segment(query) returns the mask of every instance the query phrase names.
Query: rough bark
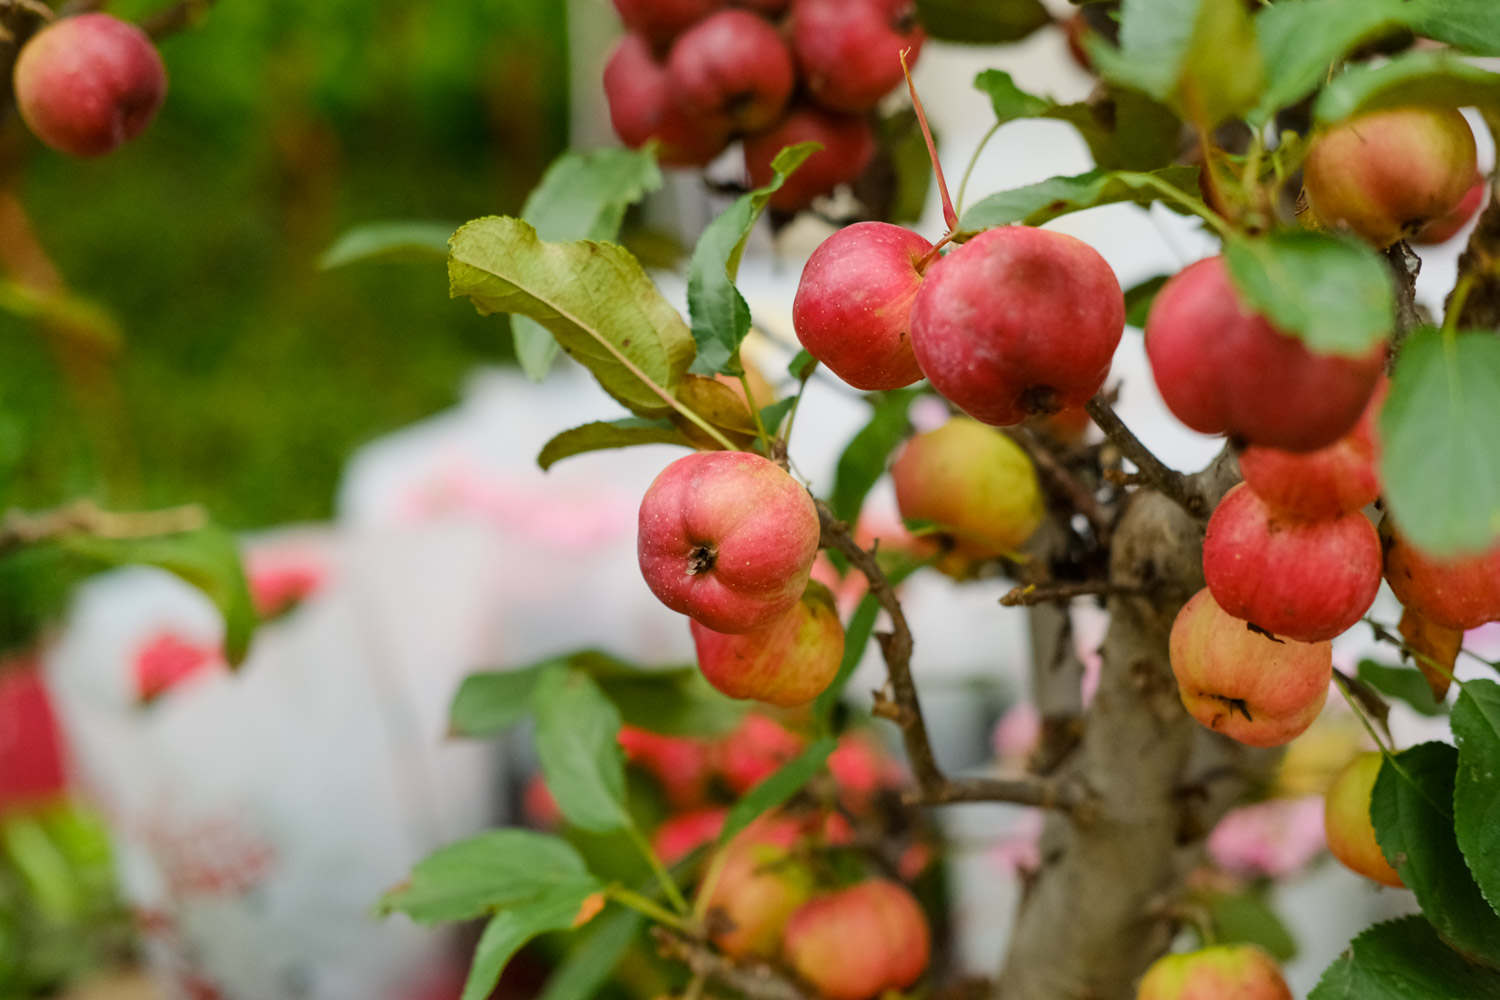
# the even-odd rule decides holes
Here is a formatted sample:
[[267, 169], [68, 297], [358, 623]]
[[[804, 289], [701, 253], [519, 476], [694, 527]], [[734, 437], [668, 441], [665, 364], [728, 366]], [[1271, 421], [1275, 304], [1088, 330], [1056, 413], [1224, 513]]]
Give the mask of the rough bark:
[[[1471, 276], [1472, 282], [1458, 320], [1458, 329], [1500, 330], [1500, 200], [1492, 198], [1479, 220], [1459, 261], [1459, 276]], [[1451, 293], [1446, 304], [1451, 307], [1454, 298]]]
[[[1116, 595], [1108, 601], [1111, 623], [1102, 649], [1103, 669], [1098, 692], [1086, 715], [1079, 749], [1065, 767], [1095, 794], [1091, 816], [1050, 817], [1044, 833], [1041, 866], [1023, 902], [996, 995], [1007, 1000], [1128, 1000], [1143, 969], [1168, 946], [1177, 928], [1172, 909], [1203, 852], [1204, 839], [1216, 820], [1260, 781], [1276, 758], [1272, 753], [1252, 751], [1205, 731], [1183, 711], [1169, 666], [1166, 643], [1176, 611], [1201, 585], [1202, 522], [1160, 493], [1144, 490], [1132, 496], [1115, 530], [1109, 579], [1138, 586], [1150, 596]], [[1234, 462], [1221, 459], [1196, 483], [1214, 501], [1234, 478]]]

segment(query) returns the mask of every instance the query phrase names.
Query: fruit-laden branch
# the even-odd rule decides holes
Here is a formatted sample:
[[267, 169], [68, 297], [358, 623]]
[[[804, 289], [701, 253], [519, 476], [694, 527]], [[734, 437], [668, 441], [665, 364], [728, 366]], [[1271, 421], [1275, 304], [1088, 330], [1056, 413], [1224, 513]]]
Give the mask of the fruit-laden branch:
[[1024, 450], [1031, 459], [1048, 491], [1066, 503], [1069, 508], [1085, 517], [1101, 545], [1107, 544], [1113, 520], [1092, 492], [1060, 461], [1056, 455], [1025, 428], [1002, 428], [1009, 438]]
[[140, 538], [195, 530], [207, 524], [207, 514], [198, 506], [189, 506], [142, 513], [116, 513], [103, 511], [89, 501], [80, 501], [50, 512], [31, 514], [15, 510], [7, 512], [0, 522], [0, 557], [21, 547], [69, 534], [83, 534], [105, 538]]
[[1142, 475], [1151, 486], [1198, 519], [1206, 519], [1212, 506], [1196, 488], [1190, 478], [1168, 467], [1149, 450], [1122, 421], [1104, 396], [1100, 395], [1090, 400], [1085, 407], [1090, 416], [1122, 454], [1139, 469]]
[[664, 957], [682, 962], [694, 975], [741, 993], [750, 1000], [810, 1000], [809, 995], [767, 963], [733, 960], [717, 952], [708, 946], [661, 927], [653, 927], [652, 932], [659, 951]]
[[912, 801], [936, 804], [958, 802], [1008, 802], [1072, 811], [1085, 804], [1086, 795], [1081, 787], [1038, 777], [949, 779], [936, 762], [910, 667], [913, 644], [911, 631], [896, 591], [873, 554], [858, 545], [846, 524], [839, 520], [824, 502], [817, 500], [823, 546], [838, 551], [867, 578], [871, 592], [891, 619], [892, 631], [877, 634], [887, 671], [892, 701], [878, 700], [874, 712], [895, 722], [899, 726], [918, 787]]
[[[1458, 329], [1500, 330], [1500, 199], [1492, 199], [1480, 218], [1459, 261], [1456, 289], [1467, 280], [1470, 286], [1458, 320]], [[1445, 306], [1450, 307], [1454, 304], [1454, 296], [1451, 292]]]

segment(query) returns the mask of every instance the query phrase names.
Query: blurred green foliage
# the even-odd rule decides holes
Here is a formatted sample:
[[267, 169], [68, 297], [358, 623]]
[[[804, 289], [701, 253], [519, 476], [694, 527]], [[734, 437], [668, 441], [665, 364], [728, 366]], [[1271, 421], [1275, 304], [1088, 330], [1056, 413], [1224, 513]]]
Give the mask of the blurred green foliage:
[[[474, 365], [510, 356], [505, 328], [448, 299], [441, 263], [394, 261], [319, 272], [316, 258], [342, 230], [357, 222], [388, 218], [461, 220], [518, 209], [547, 164], [566, 143], [568, 93], [565, 6], [560, 0], [221, 0], [194, 29], [163, 41], [171, 91], [160, 118], [140, 140], [99, 161], [75, 161], [41, 148], [11, 118], [0, 130], [0, 198], [8, 187], [18, 196], [40, 244], [76, 297], [104, 307], [124, 337], [115, 351], [0, 304], [0, 506], [49, 507], [83, 494], [117, 509], [203, 501], [222, 524], [242, 528], [327, 516], [345, 457], [360, 443], [447, 406]], [[127, 17], [162, 5], [132, 0], [110, 6]]]

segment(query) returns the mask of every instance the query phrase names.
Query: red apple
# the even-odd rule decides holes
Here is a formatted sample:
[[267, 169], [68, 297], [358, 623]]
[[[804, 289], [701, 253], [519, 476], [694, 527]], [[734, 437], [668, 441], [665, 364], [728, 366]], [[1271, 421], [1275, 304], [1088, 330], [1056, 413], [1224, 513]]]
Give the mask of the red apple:
[[724, 0], [613, 0], [621, 19], [629, 30], [643, 35], [655, 44], [667, 43], [724, 5]]
[[755, 699], [786, 708], [809, 703], [824, 691], [836, 676], [844, 653], [844, 634], [832, 592], [822, 584], [810, 580], [802, 598], [794, 608], [762, 629], [742, 634], [722, 634], [693, 621], [691, 628], [699, 666], [705, 678], [717, 689], [733, 698]]
[[916, 435], [906, 443], [891, 468], [900, 513], [906, 520], [931, 522], [940, 532], [951, 536], [957, 551], [972, 558], [990, 558], [1016, 552], [1036, 530], [1045, 515], [1039, 481], [1029, 456], [1005, 434], [970, 419], [958, 417], [931, 431]]
[[917, 21], [915, 4], [910, 0], [796, 0], [792, 10], [791, 29], [792, 46], [805, 83], [815, 102], [830, 109], [851, 112], [868, 111], [904, 80], [899, 54], [906, 50], [908, 66], [915, 64], [925, 37]]
[[1245, 484], [1270, 506], [1304, 518], [1331, 518], [1364, 508], [1378, 497], [1381, 488], [1378, 473], [1379, 445], [1375, 421], [1389, 384], [1382, 376], [1356, 427], [1348, 434], [1322, 449], [1301, 453], [1260, 446], [1245, 447], [1238, 459]]
[[534, 826], [544, 829], [552, 829], [561, 825], [564, 819], [559, 806], [541, 774], [534, 774], [527, 783], [523, 792], [522, 811], [527, 820]]
[[688, 808], [700, 803], [705, 797], [715, 764], [713, 750], [710, 744], [696, 739], [659, 734], [634, 726], [621, 726], [617, 739], [629, 762], [654, 777], [660, 785], [668, 801], [676, 808]]
[[719, 836], [728, 813], [727, 808], [715, 807], [695, 810], [670, 817], [657, 830], [653, 838], [653, 848], [665, 864], [672, 865], [685, 858], [698, 848], [713, 841]]
[[1422, 106], [1374, 111], [1345, 121], [1314, 138], [1304, 164], [1304, 182], [1311, 211], [1329, 229], [1349, 229], [1363, 239], [1382, 248], [1415, 233], [1452, 212], [1470, 190], [1477, 167], [1475, 138], [1464, 116], [1457, 109]]
[[1085, 404], [1102, 386], [1124, 327], [1124, 299], [1116, 277], [1104, 259], [1086, 243], [1055, 231], [1008, 225], [982, 233], [930, 266], [912, 307], [911, 333], [917, 361], [939, 393], [975, 418], [992, 425], [1014, 425], [1031, 416]]
[[1415, 611], [1431, 622], [1447, 628], [1465, 631], [1500, 619], [1500, 543], [1480, 555], [1436, 558], [1419, 551], [1397, 533], [1391, 531], [1385, 554], [1385, 575], [1395, 595], [1405, 607]]
[[719, 766], [726, 784], [737, 794], [743, 795], [801, 752], [805, 742], [772, 718], [759, 713], [749, 713], [736, 729], [725, 738], [719, 750]]
[[1220, 945], [1193, 952], [1168, 955], [1154, 962], [1141, 980], [1135, 1000], [1295, 1000], [1274, 959], [1253, 945]]
[[806, 586], [821, 534], [817, 511], [807, 491], [771, 461], [745, 452], [701, 452], [675, 460], [653, 482], [642, 501], [638, 523], [638, 557], [643, 576], [653, 593], [667, 606], [719, 632], [745, 633], [767, 625], [796, 605]]
[[1412, 243], [1420, 245], [1439, 245], [1455, 237], [1484, 206], [1489, 196], [1489, 184], [1486, 178], [1476, 170], [1473, 184], [1454, 208], [1447, 214], [1430, 222], [1411, 238]]
[[912, 349], [909, 328], [910, 307], [923, 280], [919, 268], [932, 250], [931, 242], [905, 228], [881, 222], [862, 222], [837, 231], [820, 245], [805, 265], [793, 306], [793, 325], [799, 340], [810, 354], [850, 385], [861, 390], [889, 390], [911, 385], [923, 377]]
[[903, 769], [883, 748], [873, 736], [858, 730], [844, 733], [827, 761], [828, 769], [838, 787], [840, 804], [851, 813], [860, 814], [870, 809], [880, 792], [899, 786], [905, 777]]
[[742, 10], [724, 10], [707, 18], [681, 36], [673, 45], [667, 63], [668, 84], [679, 107], [696, 121], [721, 123], [731, 131], [753, 131], [771, 126], [782, 113], [795, 85], [795, 72], [790, 53], [777, 30], [760, 17]]
[[82, 158], [104, 155], [140, 134], [150, 124], [166, 97], [167, 81], [164, 65], [148, 35], [138, 26], [100, 12], [59, 19], [30, 39], [21, 50], [14, 67], [14, 91], [20, 115], [37, 138], [56, 150]]
[[1145, 326], [1145, 345], [1158, 389], [1171, 412], [1188, 427], [1206, 434], [1227, 433], [1248, 443], [1301, 452], [1313, 451], [1331, 445], [1354, 427], [1371, 397], [1384, 366], [1385, 346], [1383, 342], [1358, 358], [1317, 354], [1243, 305], [1220, 256], [1194, 263], [1168, 281], [1156, 298]]
[[828, 1000], [867, 1000], [887, 990], [904, 989], [919, 979], [930, 959], [930, 931], [922, 908], [902, 885], [883, 879], [872, 879], [806, 902], [787, 922], [784, 937], [784, 951], [795, 972]]
[[788, 213], [799, 211], [809, 206], [815, 198], [832, 193], [838, 186], [855, 181], [868, 167], [876, 152], [875, 138], [869, 123], [861, 117], [804, 107], [792, 109], [774, 128], [745, 137], [743, 149], [748, 177], [753, 187], [765, 186], [773, 176], [772, 161], [783, 148], [806, 142], [819, 142], [824, 148], [813, 153], [769, 199], [770, 206], [779, 212]]
[[671, 166], [703, 166], [713, 160], [728, 144], [728, 130], [722, 123], [696, 119], [683, 112], [673, 101], [665, 67], [656, 61], [646, 40], [641, 35], [629, 34], [620, 40], [606, 65], [603, 76], [604, 91], [609, 105], [611, 121], [617, 135], [629, 148], [639, 148], [652, 140], [658, 141], [658, 157], [663, 164]]
[[777, 951], [787, 920], [812, 894], [813, 879], [806, 865], [792, 851], [803, 832], [800, 822], [783, 817], [770, 817], [757, 821], [727, 844], [719, 879], [712, 888], [708, 909], [708, 922], [713, 943], [735, 959], [749, 956], [772, 957]]
[[55, 802], [64, 795], [67, 783], [62, 735], [40, 670], [33, 662], [0, 661], [0, 817], [17, 808], [24, 809]]
[[1187, 602], [1176, 617], [1170, 636], [1169, 656], [1184, 707], [1201, 724], [1249, 746], [1267, 747], [1284, 745], [1309, 727], [1322, 708], [1332, 676], [1331, 643], [1305, 643], [1268, 637], [1220, 609], [1206, 587]]
[[1274, 510], [1241, 483], [1222, 499], [1208, 523], [1203, 549], [1203, 565], [1207, 584], [1217, 604], [1226, 612], [1276, 635], [1304, 642], [1317, 642], [1335, 637], [1359, 621], [1374, 602], [1381, 580], [1381, 546], [1375, 527], [1358, 511], [1323, 520], [1306, 520]]
[[1329, 850], [1342, 864], [1357, 873], [1387, 886], [1401, 888], [1405, 884], [1379, 848], [1370, 814], [1372, 792], [1383, 762], [1383, 756], [1377, 752], [1366, 752], [1358, 755], [1341, 770], [1325, 793], [1324, 826]]

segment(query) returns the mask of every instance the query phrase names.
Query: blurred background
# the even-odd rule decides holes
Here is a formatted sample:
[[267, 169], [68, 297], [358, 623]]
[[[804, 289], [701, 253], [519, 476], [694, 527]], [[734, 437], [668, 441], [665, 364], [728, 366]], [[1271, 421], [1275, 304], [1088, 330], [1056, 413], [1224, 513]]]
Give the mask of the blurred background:
[[[44, 150], [11, 115], [0, 124], [0, 508], [46, 509], [83, 496], [116, 510], [198, 503], [242, 537], [254, 600], [268, 619], [238, 675], [224, 668], [222, 618], [205, 597], [164, 572], [135, 568], [97, 578], [77, 593], [44, 644], [12, 653], [0, 701], [0, 998], [52, 995], [229, 998], [456, 998], [472, 941], [373, 916], [374, 901], [432, 848], [497, 822], [538, 821], [525, 733], [496, 747], [445, 740], [448, 703], [466, 671], [517, 665], [591, 644], [652, 665], [690, 661], [687, 628], [646, 593], [634, 565], [634, 511], [647, 482], [678, 452], [657, 447], [571, 459], [544, 476], [533, 462], [540, 445], [564, 427], [617, 414], [589, 379], [565, 365], [539, 386], [517, 372], [506, 323], [448, 299], [443, 265], [432, 257], [378, 259], [325, 271], [319, 259], [351, 226], [394, 218], [454, 226], [476, 216], [513, 213], [562, 150], [614, 145], [598, 77], [620, 27], [608, 0], [220, 1], [191, 29], [161, 42], [172, 86], [160, 117], [143, 137], [102, 160], [78, 161]], [[907, 584], [920, 680], [944, 764], [956, 771], [1026, 755], [1024, 617], [995, 609], [1003, 581], [963, 586], [927, 573]], [[1404, 894], [1376, 892], [1321, 857], [1321, 821], [1302, 804], [1246, 820], [1220, 860], [1256, 893], [1243, 895], [1256, 934], [1285, 937], [1299, 993], [1372, 915], [1408, 909]], [[1035, 845], [1035, 816], [1001, 805], [944, 812], [955, 968], [992, 973]], [[1093, 86], [1052, 24], [1009, 46], [928, 45], [915, 72], [952, 176], [962, 170], [994, 119], [973, 74], [1000, 66], [1028, 90], [1081, 101]], [[740, 280], [762, 333], [746, 349], [774, 380], [795, 349], [789, 310], [802, 262], [830, 228], [807, 218], [754, 236]], [[1197, 227], [1163, 210], [1117, 206], [1066, 217], [1054, 225], [1096, 245], [1128, 286], [1213, 252]], [[730, 199], [694, 172], [669, 172], [666, 186], [628, 220], [626, 236], [673, 302], [686, 296], [675, 256]], [[1086, 146], [1062, 121], [1008, 124], [979, 160], [970, 189], [982, 194], [1090, 167]], [[1220, 446], [1172, 422], [1155, 395], [1138, 336], [1128, 331], [1116, 364], [1123, 416], [1160, 455], [1186, 469], [1204, 463]], [[815, 490], [827, 491], [840, 451], [870, 415], [858, 395], [827, 380], [810, 386], [792, 457]], [[1334, 707], [1289, 785], [1289, 800], [1363, 737]], [[1460, 237], [1425, 256], [1420, 297], [1434, 304], [1450, 285]], [[649, 996], [661, 981], [631, 966], [609, 995]], [[506, 996], [536, 996], [545, 956], [502, 988]], [[1100, 621], [1082, 608], [1077, 633], [1086, 656], [1100, 637]], [[917, 228], [933, 237], [943, 225], [932, 193]], [[850, 692], [876, 687], [877, 663], [868, 656]], [[876, 516], [895, 516], [888, 483], [869, 503]], [[1422, 718], [1398, 717], [1398, 740], [1426, 732]], [[158, 5], [122, 0], [109, 10], [132, 18]], [[1351, 666], [1367, 651], [1361, 637], [1340, 651]], [[731, 153], [709, 175], [738, 181]], [[1477, 128], [1483, 168], [1494, 163], [1486, 132]], [[1289, 931], [1262, 904], [1274, 895]]]

